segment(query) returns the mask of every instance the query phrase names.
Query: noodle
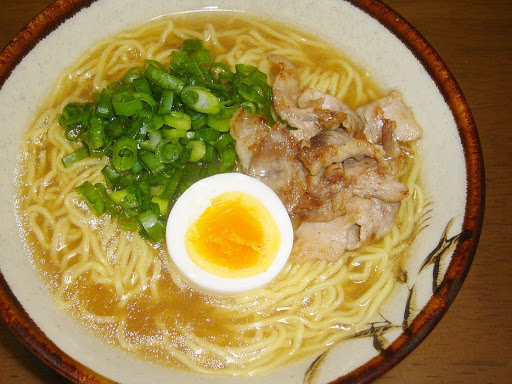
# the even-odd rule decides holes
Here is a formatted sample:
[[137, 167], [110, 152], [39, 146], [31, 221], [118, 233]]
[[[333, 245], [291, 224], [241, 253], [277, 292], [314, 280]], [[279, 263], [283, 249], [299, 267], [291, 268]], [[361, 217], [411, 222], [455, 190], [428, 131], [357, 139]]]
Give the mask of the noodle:
[[182, 40], [193, 37], [203, 39], [207, 47], [222, 61], [233, 67], [237, 62], [253, 65], [267, 73], [271, 70], [267, 55], [271, 53], [286, 56], [299, 67], [301, 88], [314, 87], [340, 98], [354, 108], [376, 98], [381, 93], [358, 68], [332, 50], [327, 44], [293, 30], [283, 34], [283, 29], [238, 15], [216, 13], [215, 16], [190, 16], [157, 20], [104, 41], [92, 48], [58, 79], [56, 89], [22, 140], [18, 173], [20, 219], [27, 230], [34, 263], [44, 274], [59, 306], [68, 309], [77, 320], [125, 349], [160, 362], [173, 364], [197, 372], [233, 375], [250, 375], [264, 373], [289, 361], [320, 352], [355, 333], [371, 320], [394, 286], [396, 272], [404, 253], [416, 232], [425, 197], [418, 183], [419, 160], [409, 159], [402, 178], [411, 193], [402, 203], [391, 232], [379, 242], [345, 254], [335, 262], [316, 260], [299, 263], [290, 262], [270, 286], [237, 298], [216, 298], [198, 294], [190, 289], [168, 261], [165, 246], [148, 244], [138, 234], [121, 230], [114, 218], [94, 216], [73, 190], [87, 179], [94, 183], [102, 180], [103, 159], [88, 158], [68, 168], [62, 167], [61, 158], [73, 150], [73, 145], [65, 140], [55, 117], [68, 102], [86, 102], [91, 94], [117, 79], [130, 67], [143, 65], [145, 58], [166, 61], [171, 51], [179, 48]]

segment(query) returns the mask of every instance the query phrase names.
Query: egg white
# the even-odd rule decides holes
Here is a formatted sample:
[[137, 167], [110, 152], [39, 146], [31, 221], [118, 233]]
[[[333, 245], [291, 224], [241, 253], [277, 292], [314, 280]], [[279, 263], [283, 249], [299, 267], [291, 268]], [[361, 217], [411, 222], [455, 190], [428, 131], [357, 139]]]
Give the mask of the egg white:
[[[187, 189], [176, 202], [170, 213], [167, 224], [166, 233], [167, 247], [172, 261], [188, 283], [195, 288], [201, 291], [213, 294], [226, 295], [233, 295], [256, 289], [265, 285], [275, 278], [284, 267], [292, 250], [294, 234], [292, 224], [285, 207], [272, 189], [258, 180], [240, 173], [226, 173], [216, 175], [200, 180]], [[280, 238], [280, 245], [276, 256], [272, 263], [264, 272], [246, 278], [228, 278], [217, 276], [202, 269], [191, 260], [185, 248], [185, 234], [189, 228], [211, 204], [211, 200], [227, 192], [240, 192], [248, 194], [259, 200], [268, 210], [277, 224]]]

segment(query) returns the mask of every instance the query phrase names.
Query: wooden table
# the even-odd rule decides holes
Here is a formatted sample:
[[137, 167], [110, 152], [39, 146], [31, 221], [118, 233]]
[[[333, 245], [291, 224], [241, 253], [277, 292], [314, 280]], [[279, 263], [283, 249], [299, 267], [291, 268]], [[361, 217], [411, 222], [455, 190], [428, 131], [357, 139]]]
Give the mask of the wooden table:
[[[401, 363], [376, 382], [385, 383], [512, 383], [512, 235], [512, 194], [512, 155], [512, 0], [430, 0], [386, 0], [388, 4], [409, 21], [435, 48], [450, 68], [467, 98], [479, 130], [485, 161], [487, 189], [486, 213], [479, 247], [470, 272], [462, 289], [447, 314], [427, 339]], [[68, 383], [30, 353], [0, 321], [0, 384]], [[54, 0], [0, 0], [0, 48], [4, 47], [17, 32]]]

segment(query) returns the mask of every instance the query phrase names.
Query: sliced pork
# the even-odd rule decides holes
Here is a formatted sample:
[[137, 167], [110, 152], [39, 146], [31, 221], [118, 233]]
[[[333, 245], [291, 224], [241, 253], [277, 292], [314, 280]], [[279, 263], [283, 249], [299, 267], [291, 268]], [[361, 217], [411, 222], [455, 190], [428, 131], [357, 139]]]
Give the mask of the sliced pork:
[[353, 194], [367, 199], [370, 198], [376, 198], [386, 202], [401, 202], [408, 194], [408, 190], [406, 186], [393, 177], [389, 175], [374, 171], [366, 171], [354, 178], [351, 186]]
[[230, 131], [231, 136], [237, 141], [235, 147], [243, 172], [247, 174], [252, 157], [255, 150], [265, 136], [270, 132], [270, 128], [267, 124], [266, 119], [262, 116], [248, 113], [241, 107], [235, 114], [231, 120]]
[[397, 179], [405, 160], [402, 143], [415, 140], [421, 137], [421, 130], [414, 120], [412, 113], [404, 103], [400, 93], [393, 91], [389, 96], [365, 105], [354, 111], [334, 97], [317, 90], [308, 89], [300, 91], [297, 69], [289, 60], [278, 56], [269, 56], [275, 65], [273, 91], [273, 103], [278, 116], [286, 122], [288, 126], [278, 123], [270, 128], [262, 117], [249, 114], [243, 110], [238, 111], [232, 119], [231, 132], [236, 141], [236, 149], [243, 171], [249, 175], [262, 181], [274, 190], [283, 202], [290, 215], [301, 220], [296, 232], [292, 257], [301, 260], [316, 258], [334, 260], [347, 250], [353, 250], [382, 237], [390, 231], [401, 201], [408, 195], [408, 188]]
[[294, 136], [299, 140], [310, 138], [322, 130], [332, 130], [342, 126], [352, 134], [362, 132], [364, 127], [363, 122], [359, 115], [340, 100], [319, 90], [307, 89], [302, 93], [299, 87], [299, 76], [296, 68], [290, 61], [283, 57], [270, 54], [269, 59], [277, 68], [274, 78], [273, 91], [273, 102], [274, 108], [279, 117], [288, 123], [293, 129]]
[[318, 258], [335, 261], [347, 250], [354, 250], [376, 239], [381, 238], [391, 230], [396, 213], [399, 207], [399, 203], [385, 203], [378, 199], [367, 199], [359, 197], [353, 197], [348, 202], [345, 214], [325, 222], [302, 222], [296, 231], [296, 237], [292, 251], [292, 258], [301, 260], [318, 259]]
[[270, 55], [269, 58], [271, 62], [275, 64], [278, 70], [274, 80], [273, 89], [273, 103], [275, 110], [279, 117], [288, 123], [291, 127], [295, 128], [292, 132], [295, 137], [299, 140], [311, 137], [319, 132], [318, 118], [315, 114], [312, 108], [299, 108], [297, 103], [300, 95], [299, 80], [297, 69], [290, 61], [280, 56]]
[[262, 181], [273, 189], [278, 195], [290, 214], [293, 213], [295, 209], [306, 189], [306, 171], [301, 161], [296, 157], [299, 150], [299, 143], [289, 130], [281, 124], [277, 123], [268, 134], [264, 136], [254, 150], [252, 158], [247, 171], [248, 175], [256, 178]]
[[350, 158], [364, 157], [383, 158], [380, 149], [365, 140], [354, 139], [342, 130], [334, 131], [323, 131], [313, 137], [308, 141], [302, 140], [302, 147], [299, 156], [305, 165], [313, 175], [318, 174], [321, 169], [329, 166], [335, 163], [340, 163]]
[[383, 138], [383, 128], [386, 122], [392, 122], [392, 138], [400, 142], [409, 142], [419, 139], [422, 135], [422, 130], [415, 120], [411, 110], [405, 105], [402, 95], [396, 91], [392, 91], [389, 96], [380, 99], [358, 108], [357, 113], [362, 117], [365, 126], [364, 133], [368, 140], [375, 144], [382, 144]]
[[[335, 97], [318, 90], [308, 88], [298, 97], [298, 105], [300, 109], [313, 108], [318, 118], [318, 125], [323, 128], [328, 130], [335, 129], [341, 126], [353, 137], [357, 137], [359, 132], [363, 132], [364, 126], [361, 117], [354, 111], [340, 100]], [[361, 134], [359, 137], [363, 137]]]

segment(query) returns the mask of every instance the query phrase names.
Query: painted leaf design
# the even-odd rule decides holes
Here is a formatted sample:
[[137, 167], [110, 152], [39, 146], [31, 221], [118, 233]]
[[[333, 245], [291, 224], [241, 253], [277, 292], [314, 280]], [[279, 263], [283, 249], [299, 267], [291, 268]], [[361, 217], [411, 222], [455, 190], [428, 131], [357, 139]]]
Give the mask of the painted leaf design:
[[429, 266], [434, 264], [433, 272], [432, 287], [432, 291], [435, 296], [442, 282], [443, 278], [441, 274], [441, 268], [445, 258], [458, 241], [466, 238], [470, 236], [471, 232], [466, 230], [450, 238], [449, 239], [447, 234], [453, 223], [454, 219], [452, 218], [445, 227], [439, 242], [432, 252], [427, 256], [422, 265], [419, 272], [421, 272]]
[[364, 330], [357, 332], [353, 335], [349, 339], [355, 338], [374, 337], [378, 336], [382, 336], [388, 331], [391, 329], [397, 328], [397, 326], [390, 323], [390, 322], [386, 321], [383, 325], [376, 326], [374, 325], [378, 323], [371, 323], [370, 327]]
[[404, 312], [404, 317], [403, 321], [402, 326], [403, 331], [406, 331], [409, 327], [417, 312], [418, 311], [417, 306], [416, 286], [414, 284], [409, 290], [409, 294], [406, 302], [406, 306]]
[[320, 365], [323, 363], [331, 348], [330, 348], [317, 357], [309, 367], [304, 375], [303, 384], [312, 384], [318, 375]]
[[373, 340], [373, 345], [375, 349], [381, 353], [385, 353], [385, 350], [389, 345], [390, 344], [388, 340], [381, 334], [376, 334], [378, 335], [374, 335]]

